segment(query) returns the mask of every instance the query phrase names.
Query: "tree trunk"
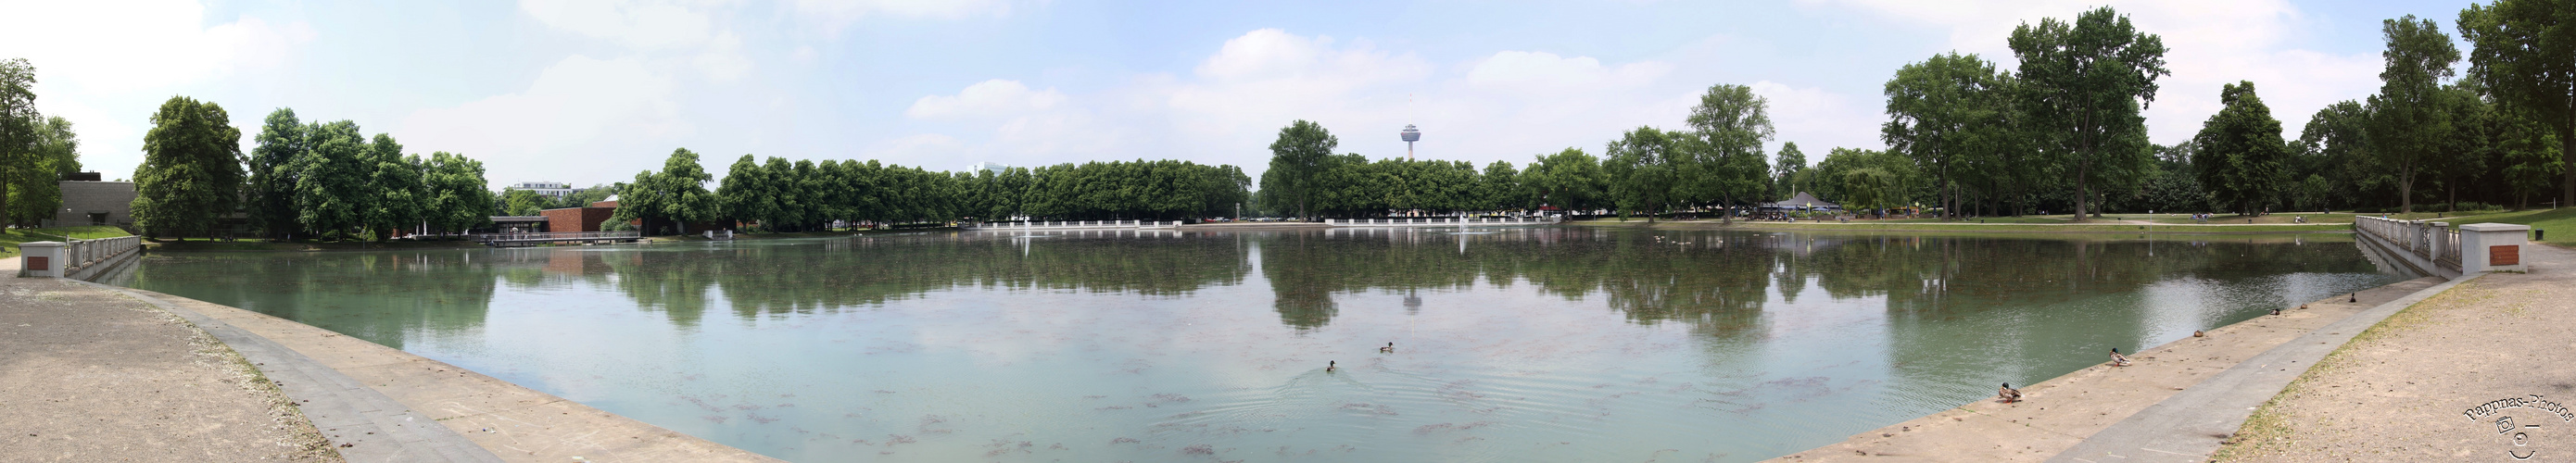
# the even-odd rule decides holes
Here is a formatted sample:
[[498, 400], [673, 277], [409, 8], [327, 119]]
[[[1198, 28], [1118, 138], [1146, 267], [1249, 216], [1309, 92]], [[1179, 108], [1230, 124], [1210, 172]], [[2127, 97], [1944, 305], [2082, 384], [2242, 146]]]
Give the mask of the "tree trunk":
[[2077, 174], [2077, 190], [2075, 198], [2075, 207], [2073, 221], [2081, 222], [2086, 219], [2085, 214], [2090, 198], [2087, 181], [2089, 166], [2088, 162], [2079, 162]]
[[2399, 177], [2401, 200], [2401, 214], [2411, 214], [2411, 190], [2413, 175], [2412, 170], [2402, 168]]

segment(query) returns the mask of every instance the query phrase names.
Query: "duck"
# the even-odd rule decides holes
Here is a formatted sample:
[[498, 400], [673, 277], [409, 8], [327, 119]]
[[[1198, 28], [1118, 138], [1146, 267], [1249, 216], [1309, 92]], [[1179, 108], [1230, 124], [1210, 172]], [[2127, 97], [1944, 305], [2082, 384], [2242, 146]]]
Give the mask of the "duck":
[[1391, 342], [1385, 346], [1380, 349], [1380, 353], [1390, 353], [1395, 352]]
[[2202, 331], [2196, 330], [2193, 335], [2193, 337], [2206, 337], [2205, 333]]
[[[1337, 362], [1333, 361], [1328, 361], [1328, 367], [1324, 370], [1327, 372], [1333, 372], [1337, 370]], [[2115, 355], [2116, 357], [2116, 350]]]
[[2357, 303], [2357, 293], [2353, 293], [2348, 296], [2348, 303]]
[[2131, 362], [2128, 357], [2120, 353], [2115, 347], [2110, 350], [2111, 364], [2114, 366], [2129, 366]]
[[2008, 382], [2002, 383], [1998, 390], [1998, 397], [2001, 402], [2006, 403], [2012, 403], [2020, 401], [2021, 397], [2021, 393], [2015, 388], [2011, 388]]
[[2270, 315], [2278, 316], [2282, 314], [2282, 310], [2278, 308], [2274, 308], [2270, 310]]
[[2303, 304], [2297, 308], [2300, 310], [2303, 310], [2308, 309], [2309, 305], [2310, 304]]

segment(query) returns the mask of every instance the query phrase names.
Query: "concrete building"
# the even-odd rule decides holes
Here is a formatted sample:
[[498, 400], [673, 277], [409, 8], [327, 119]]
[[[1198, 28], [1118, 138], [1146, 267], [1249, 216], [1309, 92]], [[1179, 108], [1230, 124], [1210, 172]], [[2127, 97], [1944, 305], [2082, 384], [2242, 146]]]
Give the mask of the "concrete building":
[[979, 162], [971, 165], [968, 170], [970, 174], [976, 171], [988, 171], [998, 175], [1003, 173], [1012, 167], [1010, 166], [989, 162]]
[[116, 225], [132, 224], [131, 205], [137, 195], [134, 183], [98, 181], [98, 173], [80, 173], [67, 178], [87, 180], [65, 180], [57, 182], [63, 199], [62, 207], [56, 211], [52, 226]]
[[508, 187], [511, 189], [531, 191], [539, 195], [558, 198], [569, 196], [583, 190], [578, 188], [573, 188], [569, 183], [555, 182], [522, 182]]

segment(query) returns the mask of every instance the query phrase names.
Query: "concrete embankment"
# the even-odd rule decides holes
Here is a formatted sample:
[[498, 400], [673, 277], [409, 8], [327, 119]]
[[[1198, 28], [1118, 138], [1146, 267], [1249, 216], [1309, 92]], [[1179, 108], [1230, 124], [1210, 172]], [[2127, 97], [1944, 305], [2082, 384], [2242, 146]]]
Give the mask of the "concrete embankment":
[[2520, 251], [2528, 273], [2490, 273], [2388, 318], [2319, 362], [2281, 390], [2248, 419], [2231, 444], [2215, 456], [2220, 461], [2294, 462], [2330, 461], [2565, 461], [2576, 455], [2576, 413], [2569, 412], [2576, 391], [2576, 345], [2576, 287], [2576, 251], [2545, 245], [2526, 245]]
[[[2355, 316], [2391, 303], [2403, 304], [2445, 281], [2439, 278], [2420, 278], [2355, 293], [2358, 303], [2341, 296], [2310, 302], [2305, 309], [2287, 308], [2281, 316], [2264, 316], [2207, 331], [2207, 337], [2184, 338], [2134, 354], [2135, 365], [2127, 367], [2093, 366], [2021, 388], [2026, 400], [2008, 404], [1986, 398], [1942, 412], [1856, 435], [1846, 441], [1778, 458], [1773, 461], [1982, 461], [2015, 462], [2045, 461], [2062, 455], [2091, 439], [2151, 425], [2132, 421], [2141, 416], [2166, 416], [2173, 411], [2148, 412], [2173, 399], [2204, 406], [2215, 401], [2189, 398], [2201, 393], [2194, 388], [2228, 389], [2251, 369], [2281, 369], [2295, 373], [2313, 362], [2279, 357], [2274, 352], [2293, 342], [2315, 342], [2308, 335], [2351, 336], [2367, 325], [2344, 327]], [[2221, 436], [2204, 436], [2207, 446], [2198, 455], [2145, 453], [2164, 458], [2198, 459], [2216, 446]], [[2280, 386], [2254, 391], [2257, 402]], [[2247, 407], [2239, 406], [2235, 419], [2242, 420]], [[2341, 332], [2321, 332], [2330, 325]]]
[[[261, 366], [276, 375], [299, 374], [308, 379], [279, 384], [291, 399], [328, 399], [342, 404], [330, 409], [308, 405], [315, 422], [337, 443], [359, 442], [341, 451], [347, 453], [358, 447], [399, 447], [421, 458], [396, 458], [402, 461], [421, 459], [456, 461], [497, 460], [535, 462], [593, 461], [696, 462], [771, 461], [775, 459], [675, 432], [422, 357], [300, 323], [250, 311], [150, 291], [95, 286], [159, 304], [173, 312], [202, 320], [199, 325], [219, 325], [246, 335], [236, 346], [255, 345], [289, 361], [287, 367]], [[402, 437], [365, 442], [371, 434], [332, 431], [395, 432]], [[293, 365], [299, 356], [310, 364]]]
[[[341, 457], [292, 402], [244, 357], [200, 328], [153, 305], [64, 279], [0, 277], [0, 411], [0, 459], [15, 461], [176, 461], [221, 462], [280, 461], [315, 462], [341, 461]], [[18, 259], [0, 259], [0, 272], [16, 274]]]

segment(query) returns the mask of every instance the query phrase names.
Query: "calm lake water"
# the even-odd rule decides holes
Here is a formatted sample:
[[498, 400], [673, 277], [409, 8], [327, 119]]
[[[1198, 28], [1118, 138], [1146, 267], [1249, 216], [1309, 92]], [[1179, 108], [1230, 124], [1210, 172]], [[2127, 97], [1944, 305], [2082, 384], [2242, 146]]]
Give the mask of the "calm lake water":
[[1750, 461], [1792, 453], [1989, 396], [1997, 383], [2031, 384], [2102, 361], [2106, 348], [2142, 349], [2309, 300], [2404, 279], [2376, 271], [2346, 235], [2158, 237], [1874, 235], [1549, 228], [1244, 231], [953, 232], [667, 245], [368, 252], [154, 254], [113, 282], [268, 313], [416, 353], [677, 431], [793, 461]]

